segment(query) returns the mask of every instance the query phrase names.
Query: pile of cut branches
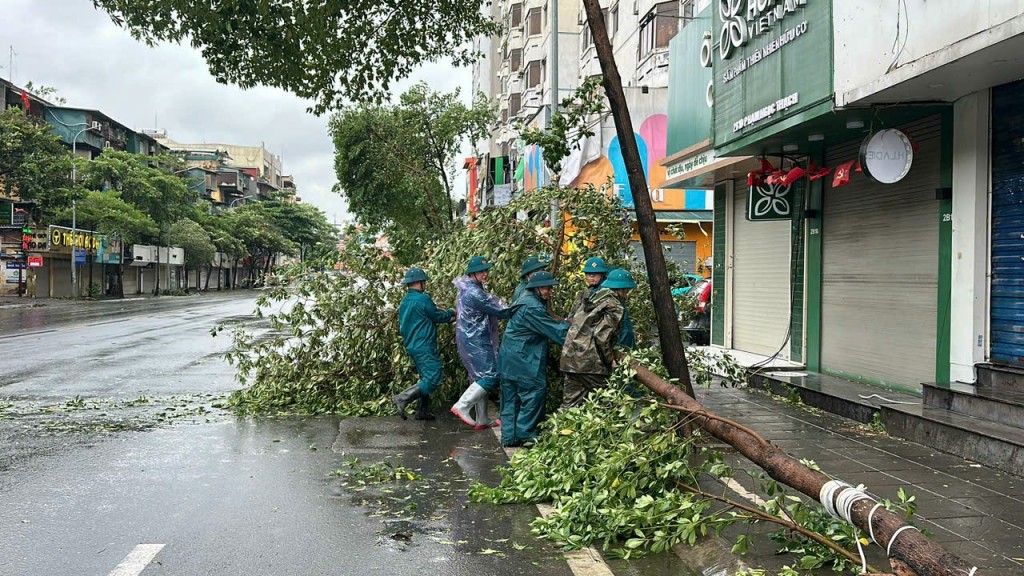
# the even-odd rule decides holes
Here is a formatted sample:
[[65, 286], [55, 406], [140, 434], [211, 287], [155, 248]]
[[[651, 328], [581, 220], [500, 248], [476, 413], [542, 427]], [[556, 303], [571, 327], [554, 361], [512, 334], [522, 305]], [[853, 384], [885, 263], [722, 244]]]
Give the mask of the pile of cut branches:
[[[246, 388], [234, 394], [229, 404], [244, 413], [336, 413], [346, 415], [377, 415], [393, 413], [390, 396], [416, 382], [411, 362], [403, 350], [397, 324], [397, 309], [406, 289], [400, 284], [404, 270], [388, 257], [385, 250], [353, 229], [345, 238], [343, 248], [326, 260], [282, 271], [258, 302], [270, 330], [235, 329], [229, 359], [238, 369], [238, 379]], [[638, 337], [643, 341], [654, 322], [646, 276], [638, 268], [629, 243], [632, 233], [625, 210], [612, 198], [595, 190], [550, 187], [526, 194], [506, 206], [487, 212], [427, 250], [428, 256], [422, 266], [431, 278], [426, 289], [440, 308], [453, 307], [455, 295], [453, 280], [464, 273], [468, 258], [484, 254], [495, 262], [487, 289], [509, 300], [517, 283], [520, 264], [528, 256], [543, 255], [558, 263], [557, 275], [562, 284], [554, 299], [554, 311], [564, 313], [583, 286], [582, 265], [587, 256], [600, 255], [612, 265], [632, 269], [639, 285], [631, 298], [630, 311]], [[453, 330], [443, 326], [438, 335], [445, 378], [437, 397], [442, 402], [454, 399], [468, 383], [456, 351]], [[561, 215], [553, 226], [548, 220], [552, 203], [558, 201]], [[557, 371], [551, 372], [551, 396], [561, 394]]]

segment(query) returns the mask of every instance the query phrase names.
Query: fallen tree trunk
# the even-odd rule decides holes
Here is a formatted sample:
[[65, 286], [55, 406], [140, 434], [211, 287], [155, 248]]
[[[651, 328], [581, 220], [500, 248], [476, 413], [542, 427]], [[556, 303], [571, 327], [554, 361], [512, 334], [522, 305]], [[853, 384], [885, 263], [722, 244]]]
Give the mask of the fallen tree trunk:
[[[809, 468], [751, 430], [734, 424], [713, 414], [679, 388], [667, 382], [634, 361], [631, 365], [636, 372], [636, 379], [674, 406], [693, 415], [694, 424], [711, 435], [727, 443], [773, 478], [818, 501], [823, 488], [831, 479], [824, 474]], [[856, 527], [874, 536], [875, 541], [889, 550], [889, 557], [896, 573], [906, 574], [895, 567], [905, 564], [919, 576], [978, 576], [971, 565], [945, 549], [905, 523], [900, 517], [879, 506], [872, 514], [875, 503], [869, 500], [858, 500], [852, 505], [850, 520]], [[837, 508], [838, 490], [831, 498], [833, 508]]]

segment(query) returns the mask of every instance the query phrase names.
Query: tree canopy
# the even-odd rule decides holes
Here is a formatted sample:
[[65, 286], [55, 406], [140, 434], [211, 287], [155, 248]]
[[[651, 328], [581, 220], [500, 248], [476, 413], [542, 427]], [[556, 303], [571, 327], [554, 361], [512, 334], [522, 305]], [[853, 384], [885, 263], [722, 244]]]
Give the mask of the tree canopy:
[[53, 134], [49, 125], [35, 118], [26, 115], [17, 107], [0, 112], [0, 189], [19, 196], [23, 200], [37, 200], [41, 205], [44, 219], [51, 217], [62, 208], [70, 205], [70, 177], [72, 166], [71, 156], [58, 137]]
[[[131, 204], [123, 200], [118, 192], [89, 190], [77, 200], [76, 213], [76, 222], [78, 226], [105, 234], [117, 235], [126, 244], [136, 243], [158, 235], [159, 229], [156, 223], [147, 215]], [[71, 222], [71, 208], [64, 208], [56, 217], [58, 221]]]
[[175, 172], [183, 167], [178, 159], [168, 156], [155, 158], [107, 148], [97, 157], [91, 160], [75, 160], [81, 164], [79, 173], [82, 178], [81, 186], [91, 190], [113, 190], [119, 192], [123, 200], [135, 206], [161, 226], [167, 226], [188, 214], [190, 208], [198, 199], [195, 193], [189, 189], [185, 180]]
[[202, 266], [210, 264], [213, 259], [216, 249], [209, 235], [201, 225], [194, 221], [184, 217], [170, 226], [168, 238], [169, 244], [183, 248], [185, 255], [185, 266], [189, 268], [198, 269]]
[[128, 29], [135, 37], [152, 45], [162, 41], [187, 43], [201, 51], [213, 76], [220, 82], [236, 84], [244, 88], [265, 85], [278, 87], [314, 101], [312, 109], [318, 115], [349, 100], [383, 100], [393, 82], [407, 76], [417, 66], [443, 58], [452, 58], [456, 64], [469, 64], [475, 55], [470, 47], [474, 38], [495, 34], [500, 28], [481, 9], [481, 0], [433, 0], [411, 4], [397, 0], [327, 0], [313, 3], [306, 0], [222, 0], [213, 3], [176, 0], [93, 0], [94, 6], [107, 12], [115, 24]]
[[399, 103], [390, 105], [362, 104], [345, 107], [331, 118], [330, 129], [335, 148], [336, 191], [346, 198], [349, 209], [360, 223], [380, 230], [388, 236], [398, 260], [408, 263], [419, 259], [425, 245], [451, 232], [458, 224], [455, 218], [453, 172], [460, 147], [465, 140], [475, 141], [485, 134], [494, 116], [494, 110], [481, 94], [470, 107], [460, 100], [458, 90], [448, 93], [434, 92], [425, 83], [419, 83], [400, 96]]

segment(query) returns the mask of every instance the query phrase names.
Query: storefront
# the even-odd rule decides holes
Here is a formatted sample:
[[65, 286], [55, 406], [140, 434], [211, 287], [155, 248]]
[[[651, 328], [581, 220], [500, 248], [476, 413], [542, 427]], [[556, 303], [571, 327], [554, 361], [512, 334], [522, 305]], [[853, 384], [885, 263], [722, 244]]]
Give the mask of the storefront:
[[[806, 369], [916, 392], [924, 382], [948, 381], [949, 273], [952, 126], [950, 106], [930, 104], [839, 109], [834, 102], [832, 4], [821, 0], [782, 3], [769, 14], [748, 3], [710, 3], [694, 22], [707, 28], [681, 31], [673, 46], [666, 187], [698, 186], [715, 189], [715, 266], [713, 276], [711, 343], [725, 348], [803, 364]], [[882, 157], [905, 169], [893, 179], [878, 173]], [[907, 155], [875, 145], [882, 138], [907, 143]], [[861, 167], [869, 157], [876, 173]]]
[[[833, 188], [834, 177], [825, 185], [822, 202], [821, 242], [820, 371], [917, 393], [921, 383], [935, 381], [938, 320], [940, 213], [942, 198], [936, 198], [940, 185], [943, 140], [941, 116], [932, 116], [894, 127], [907, 137], [912, 158], [907, 174], [894, 183], [881, 183], [854, 168], [847, 184]], [[864, 138], [827, 147], [824, 164], [831, 167], [857, 166], [866, 152]]]

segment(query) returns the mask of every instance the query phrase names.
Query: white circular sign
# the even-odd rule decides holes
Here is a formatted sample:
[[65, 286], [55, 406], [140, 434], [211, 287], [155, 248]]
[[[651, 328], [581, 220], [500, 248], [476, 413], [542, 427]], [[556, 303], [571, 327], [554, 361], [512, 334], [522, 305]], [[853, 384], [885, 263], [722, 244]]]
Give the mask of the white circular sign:
[[860, 160], [864, 173], [877, 182], [885, 184], [891, 184], [902, 180], [910, 170], [913, 160], [913, 146], [906, 134], [896, 129], [883, 129], [868, 136], [864, 141], [860, 150]]

